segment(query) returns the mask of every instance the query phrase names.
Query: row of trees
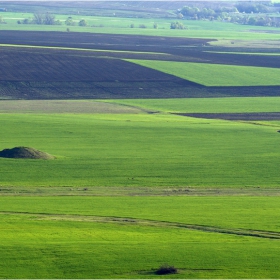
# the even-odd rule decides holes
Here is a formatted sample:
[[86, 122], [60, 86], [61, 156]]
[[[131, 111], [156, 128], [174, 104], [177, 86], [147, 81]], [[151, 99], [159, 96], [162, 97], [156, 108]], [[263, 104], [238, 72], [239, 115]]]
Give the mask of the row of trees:
[[279, 12], [279, 8], [272, 6], [267, 5], [269, 4], [255, 3], [244, 3], [241, 2], [235, 5], [220, 6], [222, 5], [212, 6], [199, 6], [201, 7], [195, 6], [185, 6], [177, 12], [183, 16], [187, 18], [195, 17], [203, 19], [203, 18], [216, 17], [216, 18], [225, 14], [240, 13], [250, 14], [263, 13], [270, 13]]
[[227, 21], [235, 23], [252, 25], [265, 26], [272, 26], [279, 27], [280, 23], [280, 19], [278, 17], [274, 17], [268, 16], [268, 12], [280, 12], [276, 8], [263, 4], [244, 3], [240, 3], [235, 6], [234, 5], [221, 7], [222, 6], [212, 7], [206, 7], [186, 6], [181, 9], [177, 11], [177, 15], [180, 19], [205, 20], [205, 19], [210, 20]]
[[[75, 21], [74, 21], [72, 17], [68, 17], [65, 22], [66, 25], [69, 26], [74, 26], [78, 23]], [[79, 21], [78, 24], [80, 26], [87, 26], [87, 22], [83, 19]]]
[[177, 21], [178, 22], [172, 22], [170, 26], [170, 29], [187, 29], [187, 27], [186, 27], [181, 23]]
[[238, 17], [234, 17], [230, 18], [230, 21], [236, 23], [242, 24], [245, 25], [264, 26], [280, 27], [280, 18], [276, 17], [275, 18], [266, 16], [250, 16], [246, 15], [248, 16]]
[[[48, 25], [62, 25], [63, 22], [55, 19], [55, 16], [49, 13], [41, 14], [43, 13], [35, 13], [32, 19], [28, 19], [20, 20], [17, 21], [18, 24], [29, 24]], [[87, 22], [83, 19], [78, 22], [78, 23], [71, 18], [73, 17], [68, 17], [65, 21], [64, 23], [69, 26], [73, 26], [77, 24], [80, 26], [87, 26]]]

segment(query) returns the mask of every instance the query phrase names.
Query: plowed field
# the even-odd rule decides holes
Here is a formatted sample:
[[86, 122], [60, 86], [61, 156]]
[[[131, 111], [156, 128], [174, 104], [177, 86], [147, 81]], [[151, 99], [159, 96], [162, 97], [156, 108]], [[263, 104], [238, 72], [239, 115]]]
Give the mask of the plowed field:
[[280, 113], [278, 112], [267, 112], [263, 113], [178, 113], [178, 115], [187, 116], [198, 118], [215, 119], [234, 120], [255, 121], [266, 120], [271, 121], [276, 120], [280, 120]]
[[[65, 99], [96, 98], [100, 99], [111, 98], [158, 98], [181, 97], [207, 97], [230, 96], [279, 96], [279, 86], [241, 87], [207, 87], [164, 73], [124, 61], [125, 58], [197, 62], [237, 65], [244, 65], [268, 67], [278, 67], [280, 63], [280, 56], [243, 55], [223, 53], [210, 53], [209, 50], [221, 50], [207, 45], [207, 40], [199, 39], [117, 35], [62, 32], [34, 32], [0, 31], [1, 44], [0, 51], [0, 98], [5, 99]], [[29, 46], [38, 46], [33, 49]]]

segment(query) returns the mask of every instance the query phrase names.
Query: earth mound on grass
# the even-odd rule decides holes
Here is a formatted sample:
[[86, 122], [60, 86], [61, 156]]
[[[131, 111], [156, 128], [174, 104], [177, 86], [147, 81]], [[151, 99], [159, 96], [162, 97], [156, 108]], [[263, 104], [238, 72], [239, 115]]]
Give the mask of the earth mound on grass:
[[5, 149], [1, 151], [0, 152], [0, 157], [8, 158], [23, 159], [42, 159], [47, 160], [54, 159], [55, 157], [49, 154], [35, 149], [30, 147], [16, 147], [9, 149]]

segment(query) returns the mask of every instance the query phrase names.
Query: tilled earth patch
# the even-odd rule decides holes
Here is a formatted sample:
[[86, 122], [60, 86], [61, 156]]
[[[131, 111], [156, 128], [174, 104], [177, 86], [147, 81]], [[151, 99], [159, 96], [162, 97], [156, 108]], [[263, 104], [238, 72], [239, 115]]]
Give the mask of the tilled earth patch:
[[177, 115], [193, 117], [197, 118], [214, 119], [234, 120], [253, 121], [259, 121], [266, 120], [270, 121], [275, 120], [280, 120], [280, 112], [269, 112], [265, 113], [176, 113]]

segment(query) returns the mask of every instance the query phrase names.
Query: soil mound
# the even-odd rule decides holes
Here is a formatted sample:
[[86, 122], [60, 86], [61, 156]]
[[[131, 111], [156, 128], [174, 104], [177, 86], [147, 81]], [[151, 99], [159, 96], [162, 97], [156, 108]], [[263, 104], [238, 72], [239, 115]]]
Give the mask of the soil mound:
[[0, 152], [0, 157], [10, 158], [25, 159], [42, 159], [47, 160], [54, 159], [55, 157], [47, 153], [37, 150], [33, 148], [27, 147], [16, 147], [9, 149], [5, 149], [1, 151]]

